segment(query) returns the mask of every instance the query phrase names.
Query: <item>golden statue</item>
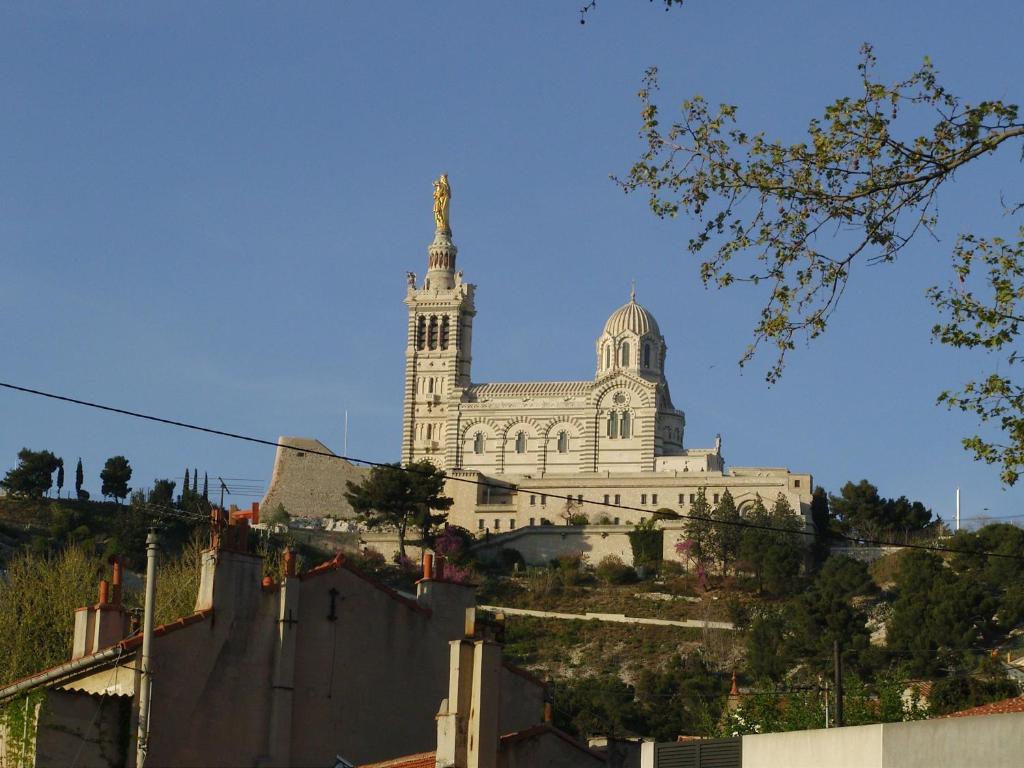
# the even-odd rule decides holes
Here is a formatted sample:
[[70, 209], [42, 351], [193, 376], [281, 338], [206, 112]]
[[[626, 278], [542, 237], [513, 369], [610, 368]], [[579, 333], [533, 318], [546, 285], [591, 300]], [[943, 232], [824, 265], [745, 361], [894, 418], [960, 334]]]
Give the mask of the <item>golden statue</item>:
[[450, 233], [449, 211], [451, 196], [451, 192], [446, 173], [442, 173], [438, 179], [433, 182], [433, 211], [437, 230], [440, 231]]

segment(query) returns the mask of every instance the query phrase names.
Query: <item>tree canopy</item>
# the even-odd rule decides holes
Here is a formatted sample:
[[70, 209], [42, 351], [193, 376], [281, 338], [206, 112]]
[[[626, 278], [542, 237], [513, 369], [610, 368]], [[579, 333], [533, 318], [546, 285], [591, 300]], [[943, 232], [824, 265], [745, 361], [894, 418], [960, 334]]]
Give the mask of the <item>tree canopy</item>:
[[404, 557], [407, 530], [411, 526], [416, 527], [428, 546], [434, 529], [445, 521], [453, 500], [443, 495], [445, 473], [428, 461], [411, 462], [405, 469], [397, 463], [374, 467], [366, 478], [358, 484], [347, 481], [346, 498], [368, 528], [394, 528], [398, 533], [400, 555]]
[[101, 492], [103, 496], [110, 496], [119, 502], [127, 498], [130, 491], [128, 484], [132, 475], [132, 469], [128, 460], [123, 456], [118, 455], [108, 458], [100, 475], [102, 483]]
[[910, 501], [904, 496], [895, 499], [880, 497], [877, 488], [866, 479], [862, 479], [858, 483], [848, 482], [841, 487], [839, 496], [832, 496], [829, 501], [829, 507], [838, 525], [844, 532], [865, 537], [876, 537], [923, 530], [932, 522], [932, 513], [919, 501]]
[[[808, 123], [805, 135], [795, 141], [740, 127], [737, 105], [712, 105], [699, 95], [683, 101], [679, 118], [665, 123], [657, 101], [658, 71], [650, 67], [639, 92], [644, 150], [625, 176], [617, 179], [626, 192], [646, 192], [652, 212], [661, 218], [688, 215], [700, 224], [687, 249], [701, 258], [700, 273], [705, 285], [724, 289], [740, 282], [763, 288], [760, 316], [740, 364], [750, 361], [763, 345], [774, 349], [775, 359], [766, 376], [771, 383], [780, 378], [787, 354], [798, 340], [810, 341], [823, 334], [844, 295], [855, 264], [893, 262], [914, 238], [933, 230], [938, 221], [937, 195], [961, 169], [999, 150], [1024, 144], [1024, 126], [1017, 105], [994, 98], [971, 102], [946, 89], [927, 57], [919, 69], [895, 83], [882, 83], [875, 73], [876, 59], [870, 44], [863, 45], [858, 67], [861, 84], [858, 94], [836, 98]], [[935, 340], [955, 348], [988, 350], [999, 358], [991, 371], [939, 395], [938, 401], [999, 425], [1005, 440], [989, 440], [975, 434], [962, 442], [980, 460], [1001, 465], [1002, 480], [1013, 485], [1024, 464], [1024, 386], [1016, 378], [1024, 297], [1024, 226], [1011, 238], [962, 233], [953, 248], [951, 278], [947, 286], [932, 286], [926, 293], [941, 317], [932, 330]], [[1000, 201], [1009, 216], [1019, 215], [1024, 203]]]
[[0, 484], [10, 495], [32, 498], [40, 498], [50, 491], [53, 483], [53, 474], [61, 467], [61, 460], [48, 450], [34, 451], [24, 447], [18, 453], [18, 463], [16, 467], [8, 471], [5, 477]]

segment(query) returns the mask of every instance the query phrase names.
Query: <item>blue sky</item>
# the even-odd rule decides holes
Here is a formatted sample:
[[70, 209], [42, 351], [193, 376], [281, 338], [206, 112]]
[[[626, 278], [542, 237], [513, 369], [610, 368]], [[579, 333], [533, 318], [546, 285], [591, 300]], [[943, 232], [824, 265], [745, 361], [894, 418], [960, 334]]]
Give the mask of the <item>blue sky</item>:
[[[735, 365], [749, 340], [761, 297], [755, 290], [705, 291], [685, 246], [694, 222], [656, 220], [641, 196], [625, 196], [609, 179], [640, 156], [638, 90], [646, 66], [660, 65], [664, 110], [694, 94], [739, 105], [741, 124], [793, 141], [832, 98], [857, 91], [858, 46], [872, 41], [885, 80], [906, 76], [930, 55], [949, 89], [970, 99], [1020, 100], [1021, 18], [1019, 3], [885, 2], [691, 3], [668, 14], [656, 3], [603, 0], [580, 26], [577, 0], [539, 2], [106, 4], [5, 2], [0, 14], [0, 380], [263, 437], [313, 435], [340, 452], [344, 410], [350, 413], [349, 452], [378, 461], [398, 458], [404, 343], [404, 273], [423, 273], [432, 232], [430, 181], [442, 170], [451, 174], [453, 229], [466, 279], [478, 284], [474, 380], [589, 378], [594, 371], [594, 339], [636, 279], [639, 300], [655, 314], [670, 346], [667, 369], [676, 405], [687, 412], [687, 444], [706, 447], [720, 431], [729, 464], [789, 466], [833, 491], [848, 479], [870, 478], [884, 494], [918, 497], [949, 520], [955, 485], [963, 489], [964, 515], [1022, 516], [1023, 489], [1002, 489], [996, 469], [974, 463], [958, 442], [975, 423], [934, 405], [936, 395], [991, 363], [930, 343], [934, 315], [923, 292], [948, 278], [949, 251], [957, 231], [1006, 232], [998, 195], [1019, 196], [1020, 164], [1013, 148], [964, 172], [941, 199], [938, 239], [919, 238], [895, 266], [860, 267], [826, 337], [794, 353], [783, 381], [770, 389], [763, 380], [768, 357], [742, 370]], [[11, 467], [21, 446], [52, 449], [71, 464], [82, 455], [92, 492], [105, 457], [123, 453], [133, 462], [136, 487], [194, 466], [213, 475], [269, 480], [274, 451], [0, 391], [0, 468]]]

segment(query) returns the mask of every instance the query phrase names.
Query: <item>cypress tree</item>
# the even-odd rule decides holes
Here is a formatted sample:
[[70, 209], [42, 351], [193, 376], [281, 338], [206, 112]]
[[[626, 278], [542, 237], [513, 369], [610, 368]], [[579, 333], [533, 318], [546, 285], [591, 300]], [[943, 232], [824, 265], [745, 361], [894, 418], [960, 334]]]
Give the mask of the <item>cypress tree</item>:
[[208, 500], [208, 473], [204, 472], [203, 496], [204, 500]]
[[191, 486], [190, 483], [190, 477], [189, 470], [186, 466], [184, 477], [184, 482], [182, 487], [181, 502], [183, 505], [187, 502]]
[[58, 498], [60, 498], [62, 489], [64, 484], [65, 475], [64, 474], [64, 465], [62, 457], [59, 462], [57, 473], [57, 482]]
[[76, 497], [80, 499], [82, 491], [82, 485], [84, 481], [84, 475], [82, 461], [79, 457], [77, 464], [75, 478], [75, 483]]
[[193, 468], [193, 479], [192, 492], [194, 496], [198, 494], [198, 472], [197, 468]]

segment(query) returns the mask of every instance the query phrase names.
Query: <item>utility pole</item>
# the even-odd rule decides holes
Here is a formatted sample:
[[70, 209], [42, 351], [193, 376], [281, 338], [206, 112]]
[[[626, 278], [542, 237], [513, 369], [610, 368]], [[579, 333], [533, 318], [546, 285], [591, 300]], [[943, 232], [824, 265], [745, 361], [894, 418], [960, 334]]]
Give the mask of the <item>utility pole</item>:
[[226, 491], [230, 495], [231, 493], [229, 489], [222, 478], [219, 475], [217, 478], [220, 484], [220, 503], [219, 507], [222, 511], [224, 508], [224, 495]]
[[838, 639], [833, 641], [835, 703], [834, 712], [834, 723], [835, 727], [843, 727], [845, 724], [844, 720], [843, 697], [843, 674], [840, 643]]
[[956, 489], [956, 502], [955, 525], [955, 530], [957, 533], [960, 529], [960, 489], [958, 486]]
[[158, 539], [155, 529], [151, 529], [147, 536], [147, 566], [143, 629], [142, 653], [139, 698], [136, 768], [144, 768], [148, 750], [152, 679], [151, 662], [152, 635], [154, 622], [156, 566]]

